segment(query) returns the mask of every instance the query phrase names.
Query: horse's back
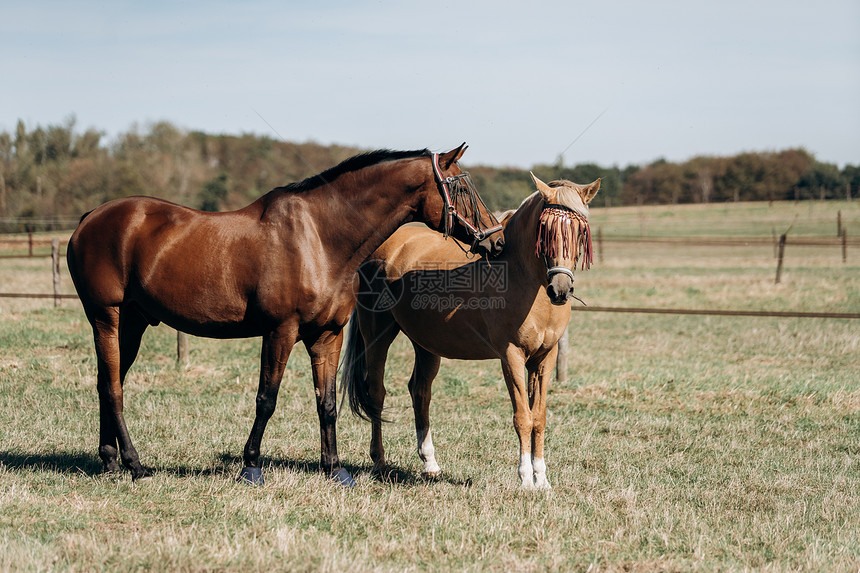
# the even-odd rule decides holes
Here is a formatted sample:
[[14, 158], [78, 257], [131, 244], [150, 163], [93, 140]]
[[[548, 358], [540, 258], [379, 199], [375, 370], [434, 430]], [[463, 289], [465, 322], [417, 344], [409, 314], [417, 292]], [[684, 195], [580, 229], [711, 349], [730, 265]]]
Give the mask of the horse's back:
[[170, 244], [190, 227], [191, 222], [203, 214], [197, 211], [163, 200], [150, 197], [128, 197], [107, 202], [84, 216], [69, 241], [68, 253], [69, 271], [85, 305], [88, 300], [103, 306], [115, 306], [124, 300], [131, 273], [139, 269], [142, 264], [140, 251], [151, 250], [146, 248]]
[[392, 279], [402, 273], [426, 268], [427, 263], [432, 262], [438, 269], [440, 263], [447, 267], [470, 263], [463, 249], [468, 250], [468, 246], [464, 246], [453, 238], [445, 238], [439, 233], [424, 226], [405, 226], [400, 228], [376, 250], [370, 259], [384, 262], [388, 270], [388, 276]]

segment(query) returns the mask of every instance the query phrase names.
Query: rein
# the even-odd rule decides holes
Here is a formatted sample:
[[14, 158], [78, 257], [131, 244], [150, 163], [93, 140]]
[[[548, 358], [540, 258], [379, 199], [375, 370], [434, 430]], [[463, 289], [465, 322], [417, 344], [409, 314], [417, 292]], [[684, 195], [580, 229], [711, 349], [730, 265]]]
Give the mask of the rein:
[[[580, 213], [566, 206], [558, 204], [546, 204], [541, 213], [535, 252], [537, 257], [555, 258], [562, 257], [566, 259], [570, 259], [572, 243], [571, 230], [573, 219], [578, 220], [580, 232], [576, 240], [578, 249], [577, 260], [582, 256], [582, 270], [589, 269], [593, 261], [593, 252], [590, 228], [587, 218]], [[547, 270], [547, 281], [553, 274], [564, 273], [573, 278], [573, 269], [556, 265]]]
[[[446, 239], [451, 233], [455, 218], [467, 229], [474, 239], [472, 249], [482, 240], [503, 228], [484, 203], [471, 180], [467, 171], [455, 176], [444, 177], [438, 163], [439, 154], [433, 153], [432, 160], [434, 175], [439, 186], [443, 197], [445, 210], [443, 226], [443, 235]], [[482, 229], [479, 207], [482, 206], [493, 222], [494, 226]], [[462, 208], [468, 206], [472, 216], [472, 222], [460, 213], [458, 205]]]

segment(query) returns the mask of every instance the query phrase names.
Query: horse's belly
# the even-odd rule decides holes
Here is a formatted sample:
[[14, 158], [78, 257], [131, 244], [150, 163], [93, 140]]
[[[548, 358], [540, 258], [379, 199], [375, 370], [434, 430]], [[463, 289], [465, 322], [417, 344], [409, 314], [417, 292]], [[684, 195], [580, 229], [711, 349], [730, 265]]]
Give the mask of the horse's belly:
[[151, 323], [162, 322], [178, 330], [197, 336], [216, 338], [233, 338], [258, 336], [263, 333], [258, 321], [251, 320], [245, 309], [227, 306], [210, 301], [205, 304], [201, 301], [209, 297], [201, 297], [188, 304], [176, 305], [171, 299], [165, 300], [147, 293], [134, 297], [133, 301]]
[[[452, 359], [473, 360], [496, 359], [500, 358], [500, 351], [494, 346], [490, 335], [484, 326], [485, 322], [477, 313], [460, 312], [456, 309], [415, 308], [411, 303], [406, 305], [399, 305], [394, 312], [394, 316], [401, 330], [414, 342], [436, 355]], [[415, 301], [421, 301], [418, 297]]]

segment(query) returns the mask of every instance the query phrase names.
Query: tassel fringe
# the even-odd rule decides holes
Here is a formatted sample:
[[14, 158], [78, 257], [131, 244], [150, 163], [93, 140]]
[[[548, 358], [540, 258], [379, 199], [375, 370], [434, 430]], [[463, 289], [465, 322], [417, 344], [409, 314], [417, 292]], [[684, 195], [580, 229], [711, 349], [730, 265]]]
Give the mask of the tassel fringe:
[[581, 215], [572, 211], [555, 207], [545, 207], [541, 213], [537, 235], [536, 250], [536, 256], [542, 257], [570, 259], [573, 240], [572, 221], [575, 217], [579, 223], [580, 233], [576, 240], [577, 246], [579, 250], [577, 258], [582, 257], [582, 270], [586, 270], [591, 267], [593, 261], [592, 248], [592, 240], [588, 221]]

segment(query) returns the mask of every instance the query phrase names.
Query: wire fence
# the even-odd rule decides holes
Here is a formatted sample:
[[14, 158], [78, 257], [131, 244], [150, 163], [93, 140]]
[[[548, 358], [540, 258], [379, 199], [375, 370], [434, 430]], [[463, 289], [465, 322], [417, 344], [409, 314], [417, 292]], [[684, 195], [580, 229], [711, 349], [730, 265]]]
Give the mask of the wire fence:
[[[780, 237], [749, 236], [729, 237], [641, 237], [630, 235], [616, 235], [604, 237], [601, 228], [596, 228], [595, 238], [599, 255], [606, 251], [606, 244], [620, 244], [663, 245], [669, 247], [756, 247], [777, 246]], [[7, 258], [50, 257], [51, 253], [44, 250], [52, 243], [52, 238], [36, 235], [31, 233], [26, 237], [0, 237], [0, 259]], [[849, 236], [844, 229], [838, 237], [815, 237], [786, 235], [785, 244], [791, 246], [843, 249], [860, 247], [860, 237]], [[66, 240], [64, 237], [61, 247], [62, 253], [65, 253]]]
[[[815, 312], [718, 309], [662, 308], [589, 306], [573, 306], [573, 312], [621, 313], [739, 317], [790, 318], [801, 319], [860, 319], [860, 313], [842, 312]], [[17, 242], [26, 243], [28, 254], [0, 255], [0, 258], [31, 258], [52, 257], [53, 293], [34, 293], [0, 292], [0, 299], [42, 299], [53, 300], [54, 307], [59, 307], [63, 300], [77, 300], [79, 295], [60, 292], [60, 269], [61, 253], [60, 240], [56, 238], [50, 239], [51, 253], [45, 255], [36, 253], [37, 242], [31, 233], [27, 239]], [[688, 239], [647, 239], [631, 238], [626, 241], [633, 242], [658, 242], [663, 244], [687, 247], [693, 244], [709, 247], [749, 246], [750, 241], [743, 239], [722, 239], [718, 240]], [[568, 334], [566, 330], [558, 345], [558, 355], [555, 373], [557, 382], [565, 383], [568, 375], [568, 357], [569, 349]], [[177, 331], [177, 363], [187, 365], [189, 361], [188, 338], [184, 333]], [[833, 246], [833, 240], [816, 239], [812, 241], [796, 241], [791, 244], [810, 246]], [[787, 238], [784, 233], [780, 238], [779, 259], [776, 282], [779, 282], [782, 259]], [[843, 231], [841, 246], [844, 263], [846, 260], [847, 242]], [[598, 235], [598, 257], [603, 259], [603, 241]], [[616, 238], [612, 241], [619, 242], [625, 240]], [[767, 244], [759, 240], [757, 244]]]
[[[77, 294], [60, 293], [60, 260], [64, 257], [68, 238], [46, 237], [29, 233], [27, 237], [0, 237], [0, 259], [52, 258], [54, 293], [42, 293], [0, 292], [0, 298], [13, 299], [53, 299], [56, 307], [61, 300], [78, 299]], [[601, 306], [575, 306], [573, 310], [578, 312], [632, 313], [750, 317], [841, 319], [860, 319], [860, 313], [750, 310], [667, 308], [610, 307]], [[765, 237], [723, 237], [719, 238], [679, 237], [646, 238], [630, 236], [615, 236], [604, 239], [598, 228], [596, 239], [598, 258], [604, 258], [605, 243], [659, 244], [675, 247], [744, 247], [773, 245], [776, 253], [777, 246], [772, 239]], [[782, 252], [785, 245], [796, 246], [841, 248], [843, 262], [847, 262], [847, 246], [860, 247], [860, 238], [847, 239], [844, 227], [840, 238], [818, 237], [802, 237], [792, 238], [784, 234], [780, 237], [779, 260], [776, 282], [779, 282], [779, 273], [782, 263]], [[24, 252], [3, 253], [4, 250], [28, 251]], [[50, 246], [50, 252], [41, 252], [46, 246]]]

